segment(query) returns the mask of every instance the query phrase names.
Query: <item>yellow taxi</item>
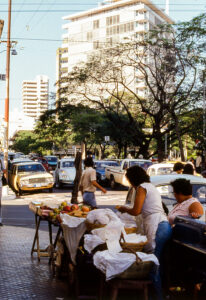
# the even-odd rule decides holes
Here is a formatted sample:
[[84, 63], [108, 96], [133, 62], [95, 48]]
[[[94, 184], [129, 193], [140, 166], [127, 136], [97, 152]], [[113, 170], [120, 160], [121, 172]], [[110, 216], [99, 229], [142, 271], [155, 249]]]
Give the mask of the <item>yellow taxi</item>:
[[8, 176], [8, 181], [10, 186], [16, 193], [20, 195], [24, 192], [28, 192], [32, 191], [43, 190], [48, 189], [50, 193], [51, 192], [54, 184], [54, 180], [52, 175], [45, 170], [44, 166], [40, 163], [31, 161], [32, 162], [21, 162], [12, 164], [12, 166]]

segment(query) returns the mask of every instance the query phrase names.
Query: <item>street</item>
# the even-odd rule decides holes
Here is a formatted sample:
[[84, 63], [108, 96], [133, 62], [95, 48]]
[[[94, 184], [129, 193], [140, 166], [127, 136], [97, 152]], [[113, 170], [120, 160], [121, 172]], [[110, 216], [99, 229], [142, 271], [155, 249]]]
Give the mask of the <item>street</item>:
[[[49, 202], [51, 203], [67, 201], [69, 202], [71, 201], [72, 189], [68, 187], [65, 187], [61, 189], [54, 189], [52, 194], [46, 191], [35, 193], [28, 193], [14, 199], [6, 199], [9, 197], [3, 197], [2, 204], [3, 205], [2, 210], [3, 224], [8, 225], [24, 226], [28, 226], [34, 225], [34, 214], [29, 210], [28, 206], [31, 201]], [[108, 192], [104, 194], [100, 191], [96, 191], [96, 197], [98, 206], [110, 206], [114, 207], [116, 205], [123, 205], [125, 201], [127, 192], [126, 188], [121, 187], [113, 191], [107, 188]], [[78, 202], [81, 202], [82, 200], [81, 194], [79, 192]]]

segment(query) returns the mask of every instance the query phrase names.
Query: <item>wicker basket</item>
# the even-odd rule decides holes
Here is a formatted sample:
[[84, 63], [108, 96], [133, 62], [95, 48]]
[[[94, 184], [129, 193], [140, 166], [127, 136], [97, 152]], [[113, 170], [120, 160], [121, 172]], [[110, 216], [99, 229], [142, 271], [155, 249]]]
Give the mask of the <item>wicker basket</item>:
[[127, 235], [128, 234], [137, 233], [137, 227], [133, 227], [129, 228], [125, 227], [125, 231]]
[[85, 222], [87, 229], [87, 231], [92, 231], [94, 229], [102, 228], [106, 226], [106, 224], [102, 224], [90, 223], [87, 219]]
[[147, 242], [133, 243], [129, 243], [125, 242], [125, 240], [123, 235], [122, 233], [120, 240], [120, 244], [123, 250], [123, 252], [137, 252], [137, 251], [141, 252], [146, 244], [147, 244]]
[[132, 243], [120, 242], [120, 244], [123, 250], [123, 252], [128, 252], [129, 249], [134, 251], [137, 252], [137, 251], [142, 252], [142, 251], [144, 247], [147, 243], [147, 242], [136, 243]]

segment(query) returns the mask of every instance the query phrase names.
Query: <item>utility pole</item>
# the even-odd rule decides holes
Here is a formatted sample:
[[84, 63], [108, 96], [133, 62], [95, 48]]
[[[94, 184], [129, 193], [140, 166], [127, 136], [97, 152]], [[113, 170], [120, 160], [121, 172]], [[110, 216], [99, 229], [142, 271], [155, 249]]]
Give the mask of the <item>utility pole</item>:
[[10, 71], [10, 51], [11, 45], [10, 41], [11, 25], [11, 10], [12, 0], [8, 0], [8, 22], [7, 41], [7, 49], [6, 68], [6, 90], [5, 109], [5, 139], [4, 152], [4, 156], [5, 164], [7, 172], [7, 180], [8, 178], [8, 157], [9, 137], [9, 97]]

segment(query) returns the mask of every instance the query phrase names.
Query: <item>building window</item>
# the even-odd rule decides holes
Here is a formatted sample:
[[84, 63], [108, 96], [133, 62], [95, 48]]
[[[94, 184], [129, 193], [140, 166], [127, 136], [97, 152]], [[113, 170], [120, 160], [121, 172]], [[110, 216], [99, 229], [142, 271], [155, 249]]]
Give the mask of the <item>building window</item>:
[[98, 49], [99, 47], [99, 41], [94, 41], [93, 44], [93, 49]]
[[87, 32], [87, 41], [91, 41], [93, 37], [93, 36], [92, 32]]
[[106, 24], [107, 26], [111, 26], [119, 23], [120, 19], [120, 16], [118, 15], [114, 15], [116, 16], [107, 17], [106, 20]]
[[98, 29], [99, 27], [99, 20], [95, 20], [94, 22], [93, 20], [93, 29]]

